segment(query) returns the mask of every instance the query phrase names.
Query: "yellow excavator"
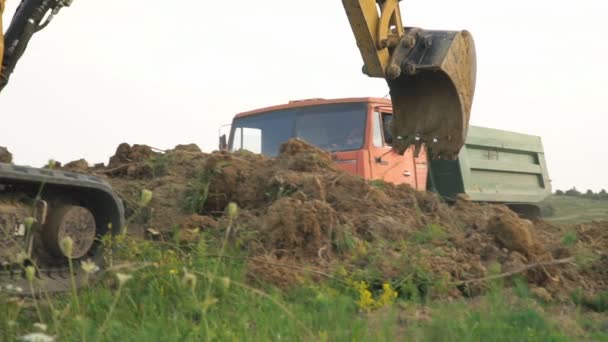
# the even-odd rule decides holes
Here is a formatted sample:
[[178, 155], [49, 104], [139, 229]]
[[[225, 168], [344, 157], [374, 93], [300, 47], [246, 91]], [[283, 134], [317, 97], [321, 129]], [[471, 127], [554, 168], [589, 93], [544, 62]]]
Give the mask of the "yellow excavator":
[[[424, 147], [430, 159], [455, 159], [465, 142], [475, 87], [476, 69], [475, 45], [468, 31], [444, 31], [403, 26], [399, 0], [341, 0], [364, 63], [362, 70], [365, 75], [385, 79], [389, 88], [394, 113], [393, 126], [393, 146], [400, 154], [413, 145], [417, 153]], [[97, 177], [47, 168], [40, 169], [0, 163], [0, 288], [30, 288], [24, 278], [26, 266], [33, 265], [37, 268], [37, 283], [49, 291], [65, 291], [69, 285], [68, 257], [77, 262], [90, 259], [103, 267], [100, 239], [104, 235], [120, 233], [124, 223], [124, 206], [107, 182]], [[0, 93], [7, 84], [20, 58], [34, 35], [46, 27], [60, 10], [71, 5], [72, 0], [21, 0], [6, 31], [3, 30], [0, 16]], [[5, 0], [0, 0], [0, 14], [5, 10]], [[67, 250], [64, 241], [71, 241]], [[76, 273], [77, 281], [83, 275]]]

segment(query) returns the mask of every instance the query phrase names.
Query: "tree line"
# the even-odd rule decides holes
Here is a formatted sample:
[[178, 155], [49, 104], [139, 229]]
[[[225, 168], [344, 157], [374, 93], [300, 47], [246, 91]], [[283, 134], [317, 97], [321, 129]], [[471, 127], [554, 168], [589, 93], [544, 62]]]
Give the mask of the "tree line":
[[601, 189], [599, 192], [595, 193], [591, 190], [587, 190], [586, 192], [581, 192], [574, 187], [566, 191], [558, 190], [555, 191], [555, 195], [562, 196], [568, 196], [600, 200], [608, 200], [608, 193], [605, 189]]

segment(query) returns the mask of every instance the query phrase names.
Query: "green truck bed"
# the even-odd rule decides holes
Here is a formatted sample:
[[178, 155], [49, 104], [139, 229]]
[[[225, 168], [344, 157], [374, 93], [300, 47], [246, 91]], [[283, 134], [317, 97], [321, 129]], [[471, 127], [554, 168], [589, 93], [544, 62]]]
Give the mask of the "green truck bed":
[[541, 139], [537, 136], [481, 127], [470, 126], [466, 142], [459, 154], [458, 160], [454, 161], [435, 160], [431, 162], [429, 189], [437, 192], [448, 199], [454, 198], [459, 194], [466, 194], [470, 200], [475, 201], [507, 203], [538, 203], [551, 193], [551, 187]]

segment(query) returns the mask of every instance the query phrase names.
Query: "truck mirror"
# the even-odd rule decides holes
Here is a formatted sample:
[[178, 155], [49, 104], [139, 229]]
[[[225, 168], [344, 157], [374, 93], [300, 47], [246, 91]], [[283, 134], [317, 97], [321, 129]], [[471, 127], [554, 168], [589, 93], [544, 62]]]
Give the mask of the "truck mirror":
[[227, 141], [226, 134], [222, 134], [219, 138], [219, 149], [220, 151], [224, 151], [227, 150]]

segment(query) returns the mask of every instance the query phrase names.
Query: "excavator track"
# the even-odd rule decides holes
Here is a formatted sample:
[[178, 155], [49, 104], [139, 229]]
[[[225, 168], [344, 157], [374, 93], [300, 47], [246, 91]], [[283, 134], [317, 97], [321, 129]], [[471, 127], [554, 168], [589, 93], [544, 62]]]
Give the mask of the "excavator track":
[[[71, 254], [74, 274], [77, 286], [82, 285], [85, 279], [92, 280], [82, 269], [80, 265], [82, 261], [93, 261], [102, 271], [104, 267], [103, 248], [100, 239], [108, 234], [113, 235], [119, 234], [124, 224], [124, 206], [107, 182], [95, 176], [58, 170], [33, 168], [0, 163], [0, 289], [11, 290], [25, 295], [42, 290], [49, 292], [62, 292], [70, 289], [71, 281], [68, 259], [62, 252], [61, 240], [68, 235], [73, 241]], [[25, 275], [25, 266], [34, 265], [37, 270], [36, 279], [30, 284]]]

